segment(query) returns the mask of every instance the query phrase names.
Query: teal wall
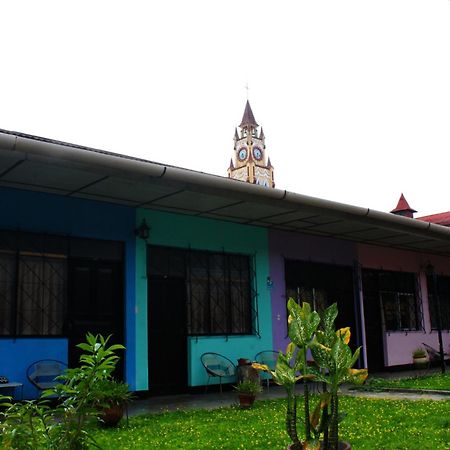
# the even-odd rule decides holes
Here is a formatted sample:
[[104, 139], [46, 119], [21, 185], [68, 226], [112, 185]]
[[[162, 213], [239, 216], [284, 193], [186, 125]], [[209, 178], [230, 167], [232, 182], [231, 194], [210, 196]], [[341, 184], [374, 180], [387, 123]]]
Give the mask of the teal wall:
[[[150, 229], [149, 244], [214, 251], [247, 254], [255, 257], [260, 336], [236, 336], [188, 337], [186, 342], [188, 353], [188, 380], [190, 386], [206, 385], [207, 377], [199, 357], [205, 352], [215, 352], [223, 354], [235, 362], [240, 357], [253, 358], [257, 352], [272, 348], [272, 328], [270, 292], [265, 283], [269, 272], [268, 234], [265, 229], [225, 222], [176, 214], [144, 210], [137, 210], [136, 222], [137, 227], [145, 217]], [[141, 390], [148, 390], [147, 312], [146, 246], [144, 241], [137, 239], [136, 246], [136, 389]]]

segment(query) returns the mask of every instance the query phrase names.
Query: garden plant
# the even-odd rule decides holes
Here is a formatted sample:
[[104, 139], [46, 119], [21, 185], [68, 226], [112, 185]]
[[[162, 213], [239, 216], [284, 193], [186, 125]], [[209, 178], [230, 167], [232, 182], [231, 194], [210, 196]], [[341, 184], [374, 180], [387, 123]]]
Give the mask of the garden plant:
[[[9, 406], [1, 415], [0, 429], [2, 433], [1, 438], [1, 447], [20, 450], [38, 450], [42, 449], [67, 450], [78, 450], [99, 447], [89, 431], [89, 419], [96, 419], [98, 412], [97, 405], [103, 401], [102, 391], [105, 387], [105, 382], [112, 381], [112, 374], [119, 358], [115, 352], [124, 348], [121, 344], [108, 345], [109, 338], [88, 333], [86, 337], [86, 342], [77, 345], [83, 352], [80, 358], [80, 367], [67, 369], [66, 373], [58, 377], [60, 382], [55, 387], [44, 392], [41, 399], [21, 402]], [[51, 403], [56, 395], [58, 402], [53, 408]]]
[[[338, 312], [337, 305], [333, 304], [326, 309], [321, 318], [317, 311], [312, 311], [310, 305], [305, 302], [300, 306], [291, 297], [288, 301], [289, 318], [288, 323], [288, 334], [291, 341], [285, 353], [280, 352], [275, 370], [271, 371], [269, 367], [255, 363], [254, 367], [271, 373], [275, 382], [285, 387], [287, 394], [286, 429], [292, 442], [290, 450], [311, 449], [319, 449], [321, 445], [326, 450], [337, 450], [339, 443], [339, 423], [343, 416], [339, 411], [339, 402], [338, 389], [343, 382], [363, 383], [367, 376], [367, 369], [352, 369], [359, 357], [360, 347], [353, 353], [349, 347], [350, 329], [346, 327], [335, 331], [335, 322]], [[304, 414], [303, 419], [304, 429], [303, 433], [304, 439], [300, 440], [297, 430], [297, 396], [295, 392], [295, 385], [301, 379], [304, 383]], [[308, 384], [310, 380], [323, 383], [326, 387], [312, 413], [310, 411], [310, 399]], [[309, 349], [314, 359], [314, 364], [307, 362], [307, 353]]]

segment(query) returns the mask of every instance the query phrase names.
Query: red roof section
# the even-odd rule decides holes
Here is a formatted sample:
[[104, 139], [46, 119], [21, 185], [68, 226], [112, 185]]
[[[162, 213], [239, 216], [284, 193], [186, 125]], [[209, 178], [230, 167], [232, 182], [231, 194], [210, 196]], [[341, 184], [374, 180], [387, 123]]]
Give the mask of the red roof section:
[[416, 212], [418, 212], [417, 211], [411, 208], [408, 203], [403, 194], [404, 193], [402, 193], [399, 200], [397, 205], [395, 209], [391, 211], [391, 213], [395, 213], [403, 211]]
[[420, 217], [416, 219], [420, 220], [445, 226], [450, 226], [450, 212], [442, 212], [444, 213], [439, 213], [431, 215]]

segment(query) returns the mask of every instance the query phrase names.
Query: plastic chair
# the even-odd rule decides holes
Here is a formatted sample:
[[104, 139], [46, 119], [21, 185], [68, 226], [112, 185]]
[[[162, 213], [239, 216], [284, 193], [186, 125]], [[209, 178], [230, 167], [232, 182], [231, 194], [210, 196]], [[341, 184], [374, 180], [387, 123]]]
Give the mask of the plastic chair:
[[27, 377], [31, 384], [32, 384], [40, 391], [51, 388], [60, 383], [59, 381], [55, 379], [57, 376], [62, 375], [67, 368], [66, 364], [60, 361], [48, 359], [46, 360], [40, 360], [33, 363], [27, 368]]
[[[273, 350], [265, 350], [256, 354], [254, 358], [257, 363], [264, 364], [268, 366], [271, 371], [275, 370], [276, 365], [278, 357], [278, 352]], [[261, 371], [260, 376], [262, 380], [266, 380], [267, 388], [269, 388], [270, 380], [272, 379], [272, 375], [266, 372]]]
[[205, 369], [208, 376], [208, 380], [205, 388], [205, 392], [207, 392], [209, 382], [212, 377], [218, 377], [220, 385], [220, 393], [222, 393], [222, 378], [235, 378], [236, 372], [236, 367], [232, 361], [226, 357], [217, 353], [207, 352], [209, 353], [204, 353], [201, 357], [201, 362]]

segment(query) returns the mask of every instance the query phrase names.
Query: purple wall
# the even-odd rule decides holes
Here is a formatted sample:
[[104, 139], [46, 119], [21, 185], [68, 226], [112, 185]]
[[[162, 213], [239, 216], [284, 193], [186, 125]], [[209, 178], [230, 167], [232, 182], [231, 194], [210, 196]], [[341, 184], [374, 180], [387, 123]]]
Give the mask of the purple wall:
[[[269, 236], [269, 269], [273, 284], [271, 292], [273, 336], [273, 349], [284, 351], [288, 342], [287, 338], [287, 330], [285, 280], [284, 267], [286, 259], [309, 261], [319, 263], [352, 266], [356, 260], [365, 268], [421, 273], [420, 279], [421, 283], [423, 314], [425, 330], [404, 332], [400, 331], [387, 333], [380, 329], [384, 345], [383, 352], [386, 366], [411, 364], [411, 352], [425, 342], [437, 349], [437, 340], [436, 331], [431, 330], [429, 314], [426, 281], [423, 271], [426, 264], [431, 261], [439, 274], [450, 275], [450, 258], [413, 252], [355, 243], [349, 241], [277, 231], [270, 231]], [[446, 330], [443, 334], [444, 346], [446, 351], [450, 351], [450, 333]]]
[[356, 244], [349, 241], [339, 240], [330, 238], [296, 234], [288, 232], [276, 231], [269, 232], [269, 261], [270, 273], [273, 283], [271, 294], [272, 308], [273, 342], [273, 348], [276, 350], [284, 350], [288, 342], [286, 338], [287, 334], [287, 327], [284, 266], [285, 259], [293, 259], [340, 265], [347, 265], [351, 266], [356, 258], [357, 252]]

